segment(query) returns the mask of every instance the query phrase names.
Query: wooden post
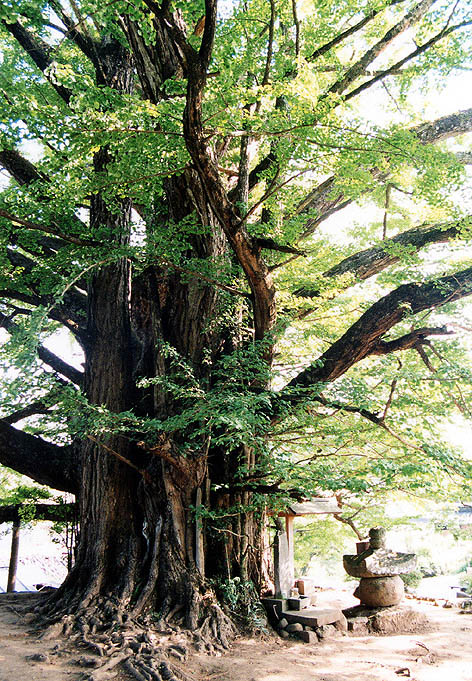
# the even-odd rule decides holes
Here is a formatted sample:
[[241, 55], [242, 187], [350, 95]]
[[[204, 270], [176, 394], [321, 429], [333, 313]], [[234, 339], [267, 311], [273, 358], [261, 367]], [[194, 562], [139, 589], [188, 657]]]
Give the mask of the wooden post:
[[12, 535], [11, 550], [7, 586], [7, 592], [11, 592], [15, 591], [19, 548], [20, 524], [20, 520], [18, 519], [13, 522], [12, 529]]

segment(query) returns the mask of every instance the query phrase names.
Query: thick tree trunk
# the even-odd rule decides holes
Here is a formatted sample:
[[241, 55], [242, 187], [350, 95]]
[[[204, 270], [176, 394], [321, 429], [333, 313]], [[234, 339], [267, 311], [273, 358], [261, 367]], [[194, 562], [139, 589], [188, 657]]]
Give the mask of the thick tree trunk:
[[[204, 575], [226, 579], [235, 576], [260, 581], [261, 522], [252, 515], [229, 519], [227, 526], [212, 534], [194, 511], [200, 505], [224, 508], [236, 504], [249, 504], [249, 494], [210, 496], [211, 480], [228, 486], [241, 457], [241, 451], [212, 450], [209, 433], [193, 439], [191, 452], [183, 434], [155, 433], [153, 444], [145, 443], [136, 432], [101, 436], [94, 430], [81, 444], [80, 539], [75, 566], [49, 605], [49, 613], [55, 616], [72, 612], [76, 621], [112, 626], [152, 610], [164, 618], [178, 611], [189, 628], [195, 630], [209, 608]], [[234, 324], [224, 325], [218, 317], [235, 303], [225, 291], [191, 274], [182, 273], [163, 263], [156, 252], [156, 261], [136, 276], [127, 257], [100, 266], [89, 279], [84, 390], [89, 404], [106, 409], [108, 414], [130, 411], [141, 417], [164, 419], [180, 413], [179, 399], [163, 388], [158, 379], [148, 388], [138, 388], [138, 380], [166, 378], [172, 367], [165, 348], [170, 347], [193, 369], [196, 379], [207, 385], [212, 385], [211, 366], [221, 353], [234, 347]], [[190, 166], [180, 175], [167, 180], [157, 216], [147, 216], [148, 235], [152, 244], [154, 233], [190, 217], [197, 229], [187, 234], [188, 256], [222, 268], [229, 264], [228, 241], [200, 173]], [[91, 228], [107, 234], [109, 241], [120, 248], [129, 244], [131, 227], [131, 202], [123, 200], [118, 211], [99, 194], [92, 197], [90, 212]], [[132, 89], [131, 68], [119, 46], [112, 41], [101, 46], [101, 77], [107, 86], [129, 93]], [[98, 176], [105, 176], [112, 158], [106, 146], [96, 153], [93, 166]], [[215, 608], [213, 634], [224, 643], [226, 639], [224, 616]]]
[[[80, 542], [75, 565], [55, 599], [55, 612], [73, 612], [80, 617], [108, 613], [108, 620], [121, 622], [126, 612], [137, 616], [151, 610], [163, 616], [178, 611], [190, 629], [196, 629], [202, 613], [200, 602], [206, 587], [204, 575], [223, 580], [236, 576], [260, 582], [261, 520], [250, 514], [228, 519], [228, 526], [215, 532], [200, 521], [194, 509], [200, 504], [222, 508], [250, 503], [248, 494], [214, 496], [209, 494], [211, 479], [229, 485], [242, 453], [209, 449], [209, 437], [203, 436], [192, 452], [181, 453], [182, 441], [161, 432], [154, 447], [139, 446], [136, 435], [90, 436], [82, 442], [82, 477], [80, 501]], [[90, 280], [84, 390], [90, 403], [114, 412], [132, 411], [138, 415], [163, 419], [178, 413], [179, 403], [158, 385], [138, 390], [137, 379], [162, 376], [170, 370], [164, 344], [172, 346], [195, 371], [195, 376], [211, 384], [211, 364], [221, 351], [234, 343], [229, 330], [214, 324], [222, 300], [218, 289], [192, 277], [187, 279], [169, 269], [149, 268], [135, 278], [126, 259], [102, 267]], [[194, 236], [193, 253], [212, 260], [227, 258], [224, 239], [207, 204], [196, 174], [190, 170], [167, 187], [169, 218], [177, 221], [193, 209], [202, 224], [213, 225], [211, 232]], [[104, 205], [95, 200], [95, 220], [107, 225], [118, 240], [125, 240], [129, 220], [129, 205], [123, 205], [121, 215], [110, 214]], [[252, 452], [243, 453], [249, 465], [254, 464]], [[210, 361], [201, 362], [204, 352]]]

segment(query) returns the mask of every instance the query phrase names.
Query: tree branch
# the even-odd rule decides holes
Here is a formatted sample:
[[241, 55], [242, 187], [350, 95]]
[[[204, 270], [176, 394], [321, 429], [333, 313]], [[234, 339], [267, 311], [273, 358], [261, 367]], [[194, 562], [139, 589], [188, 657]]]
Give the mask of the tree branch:
[[[299, 203], [293, 214], [297, 216], [310, 213], [316, 215], [308, 220], [297, 240], [300, 241], [310, 236], [320, 224], [333, 214], [343, 209], [352, 203], [354, 199], [346, 198], [342, 190], [336, 188], [336, 178], [332, 175], [316, 187]], [[411, 128], [410, 132], [415, 134], [421, 144], [434, 144], [472, 131], [472, 107]], [[459, 153], [455, 155], [461, 163], [472, 163], [469, 152], [463, 154]], [[374, 168], [370, 170], [373, 179], [381, 176], [386, 177], [386, 173]], [[260, 163], [262, 170], [266, 169], [270, 164], [267, 156]], [[258, 182], [253, 177], [254, 185]], [[255, 169], [250, 174], [254, 173]]]
[[[398, 247], [405, 248], [414, 247], [415, 251], [434, 243], [444, 243], [460, 236], [461, 228], [466, 222], [461, 220], [448, 226], [442, 223], [436, 225], [416, 227], [401, 233], [385, 241], [378, 245], [351, 255], [323, 273], [323, 277], [327, 279], [336, 278], [347, 274], [352, 275], [354, 282], [365, 280], [377, 274], [400, 260], [400, 256], [395, 254]], [[295, 291], [295, 295], [308, 298], [317, 297], [320, 292], [316, 289], [309, 289], [305, 287]]]
[[20, 225], [28, 229], [39, 231], [52, 235], [68, 243], [83, 246], [95, 246], [99, 243], [89, 240], [84, 240], [62, 232], [55, 227], [46, 226], [31, 222], [20, 217], [13, 215], [4, 209], [0, 209], [0, 216], [8, 220], [14, 224]]
[[97, 53], [97, 44], [89, 34], [83, 33], [79, 26], [84, 25], [83, 20], [79, 20], [79, 23], [74, 22], [70, 16], [65, 11], [61, 3], [55, 0], [51, 0], [51, 4], [55, 12], [59, 16], [66, 27], [65, 37], [70, 38], [90, 61], [92, 62], [97, 70], [101, 68]]
[[[29, 31], [18, 21], [12, 24], [2, 21], [3, 25], [13, 36], [23, 48], [38, 68], [44, 75], [48, 68], [53, 63], [53, 59], [50, 57], [51, 47], [39, 37], [35, 36]], [[59, 84], [54, 83], [49, 77], [45, 76], [50, 84], [64, 101], [69, 104], [72, 94], [70, 90]]]
[[[53, 296], [40, 293], [37, 289], [37, 283], [29, 278], [28, 283], [29, 292], [26, 294], [22, 291], [11, 289], [0, 290], [1, 296], [26, 303], [36, 307], [43, 305], [47, 310], [48, 317], [65, 325], [78, 339], [82, 343], [86, 343], [86, 330], [83, 324], [86, 312], [87, 296], [75, 288], [67, 290], [63, 296], [61, 302], [55, 301]], [[32, 276], [36, 263], [18, 251], [7, 247], [6, 254], [8, 259], [12, 266], [19, 269], [21, 278]]]
[[440, 327], [422, 327], [391, 341], [384, 341], [380, 340], [373, 347], [369, 354], [374, 355], [384, 355], [408, 349], [415, 348], [427, 339], [430, 335], [453, 335], [453, 331], [444, 326]]
[[407, 30], [416, 23], [427, 13], [434, 1], [435, 0], [423, 0], [416, 5], [373, 46], [367, 50], [361, 58], [351, 67], [347, 71], [342, 78], [329, 87], [326, 94], [341, 94], [359, 77], [365, 74], [367, 68], [392, 42], [396, 38]]
[[36, 167], [28, 160], [21, 155], [17, 150], [11, 149], [0, 150], [0, 164], [15, 180], [20, 186], [31, 183], [35, 181], [44, 179], [43, 175], [37, 171]]
[[72, 446], [59, 447], [39, 438], [16, 429], [0, 418], [0, 463], [14, 470], [31, 478], [40, 484], [46, 485], [56, 489], [76, 494], [78, 493], [80, 482], [80, 459]]
[[[319, 390], [320, 384], [332, 381], [344, 374], [352, 366], [370, 355], [396, 351], [409, 345], [409, 334], [393, 341], [384, 342], [382, 338], [389, 330], [408, 316], [458, 300], [472, 293], [472, 267], [450, 275], [444, 276], [430, 282], [422, 284], [412, 283], [403, 285], [382, 298], [374, 304], [313, 364], [294, 377], [280, 393], [283, 398], [291, 401], [291, 394], [295, 402], [303, 400], [303, 394], [296, 394], [297, 389], [306, 389]], [[413, 333], [423, 334], [424, 328]]]
[[[73, 383], [77, 385], [81, 385], [83, 380], [83, 373], [67, 363], [48, 349], [41, 345], [38, 345], [38, 357], [44, 362], [60, 374], [67, 378]], [[10, 317], [0, 312], [0, 326], [1, 326], [11, 333], [15, 331], [17, 327]]]
[[351, 91], [344, 97], [344, 101], [348, 101], [378, 82], [385, 79], [388, 76], [397, 73], [404, 65], [422, 54], [435, 44], [452, 33], [471, 24], [472, 22], [463, 22], [463, 23], [445, 28], [422, 45], [419, 46], [405, 57], [386, 69], [378, 73], [372, 78]]
[[[314, 61], [328, 52], [334, 47], [340, 44], [349, 37], [360, 30], [377, 16], [381, 12], [385, 10], [385, 6], [384, 8], [372, 10], [358, 22], [344, 31], [338, 34], [332, 39], [313, 52], [307, 59], [309, 61]], [[391, 5], [397, 4], [397, 2], [392, 2]]]
[[[55, 522], [60, 522], [74, 517], [77, 512], [77, 505], [74, 503], [55, 504], [37, 503], [28, 503], [26, 502], [22, 504], [9, 505], [4, 506], [0, 505], [0, 523], [12, 522], [17, 521], [21, 521], [24, 517], [22, 510], [28, 510], [28, 519], [41, 520], [45, 520]], [[31, 510], [34, 510], [33, 516], [29, 515]]]
[[45, 414], [50, 412], [50, 406], [47, 406], [44, 401], [38, 400], [10, 414], [2, 419], [4, 423], [11, 425], [16, 423], [21, 420], [30, 416], [38, 414]]
[[[207, 76], [207, 69], [211, 52], [208, 44], [200, 60], [190, 62], [189, 66], [186, 103], [184, 114], [184, 131], [186, 146], [197, 172], [203, 189], [213, 212], [228, 240], [246, 275], [253, 297], [254, 322], [256, 339], [262, 340], [275, 323], [275, 289], [268, 270], [261, 258], [259, 252], [244, 226], [244, 222], [237, 213], [227, 194], [220, 177], [217, 166], [207, 145], [202, 123], [202, 99]], [[208, 41], [213, 34], [216, 8], [211, 0], [206, 0], [207, 17], [203, 39]]]

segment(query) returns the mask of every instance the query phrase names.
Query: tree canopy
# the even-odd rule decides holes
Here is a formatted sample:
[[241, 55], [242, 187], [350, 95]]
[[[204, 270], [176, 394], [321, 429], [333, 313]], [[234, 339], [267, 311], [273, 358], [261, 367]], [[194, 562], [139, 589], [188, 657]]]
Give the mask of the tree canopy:
[[[472, 108], [452, 110], [446, 96], [449, 79], [470, 69], [472, 11], [468, 1], [350, 0], [250, 0], [238, 2], [126, 0], [102, 3], [91, 0], [9, 0], [0, 9], [2, 59], [0, 69], [0, 162], [6, 177], [0, 197], [1, 251], [0, 320], [4, 329], [0, 462], [40, 482], [79, 495], [83, 525], [89, 517], [90, 546], [123, 545], [126, 528], [144, 522], [156, 532], [155, 543], [138, 531], [128, 556], [141, 554], [155, 586], [166, 518], [172, 516], [180, 567], [162, 558], [168, 574], [220, 571], [209, 548], [224, 536], [224, 572], [263, 581], [254, 527], [267, 505], [324, 492], [336, 493], [349, 518], [349, 506], [397, 488], [417, 495], [470, 495], [470, 464], [439, 437], [444, 422], [454, 412], [470, 417], [470, 322], [460, 321], [472, 288], [470, 249], [471, 207], [467, 197]], [[64, 327], [83, 351], [83, 366], [73, 365], [56, 342]], [[97, 547], [93, 560], [84, 545], [75, 575], [87, 564], [94, 575], [105, 560]], [[155, 587], [135, 587], [134, 608], [146, 604]], [[100, 504], [108, 509], [100, 532], [96, 515]], [[110, 507], [112, 494], [121, 499], [121, 510]], [[137, 497], [139, 501], [133, 520], [126, 516]], [[89, 593], [101, 593], [104, 579], [98, 580]], [[185, 529], [197, 525], [195, 544]]]

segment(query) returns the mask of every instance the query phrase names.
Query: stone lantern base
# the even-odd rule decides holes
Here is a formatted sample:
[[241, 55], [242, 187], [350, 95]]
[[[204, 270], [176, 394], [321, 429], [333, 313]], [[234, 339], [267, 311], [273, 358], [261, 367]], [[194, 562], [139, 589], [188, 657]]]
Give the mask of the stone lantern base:
[[404, 595], [404, 584], [402, 579], [397, 575], [393, 576], [388, 576], [361, 578], [359, 585], [355, 591], [354, 596], [360, 599], [361, 603], [369, 607], [384, 607], [396, 605], [400, 602]]

